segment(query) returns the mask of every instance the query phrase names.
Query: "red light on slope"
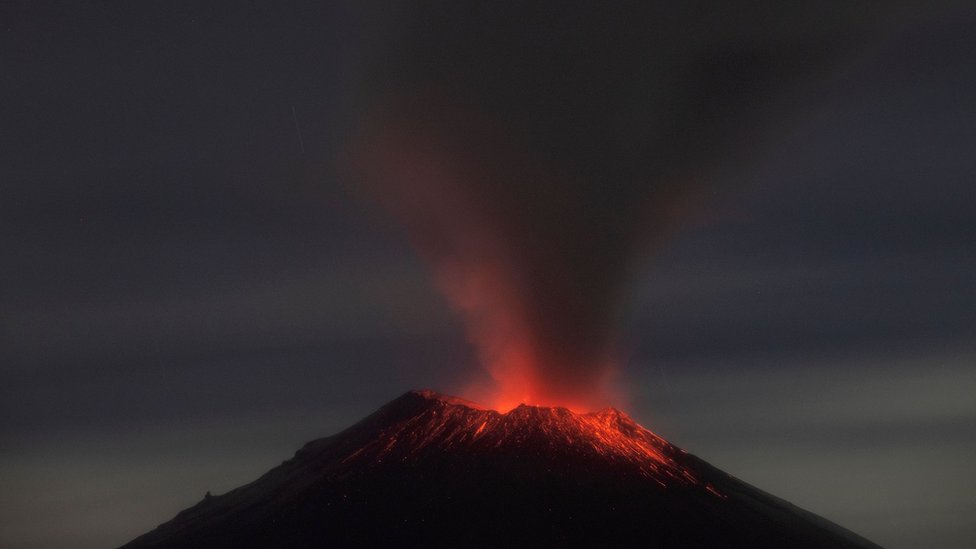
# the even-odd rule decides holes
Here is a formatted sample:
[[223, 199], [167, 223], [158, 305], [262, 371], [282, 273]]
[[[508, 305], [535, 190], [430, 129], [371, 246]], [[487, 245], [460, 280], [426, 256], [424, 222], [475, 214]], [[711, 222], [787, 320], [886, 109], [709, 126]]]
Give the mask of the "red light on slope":
[[569, 459], [595, 459], [631, 471], [654, 481], [663, 488], [676, 485], [697, 487], [717, 497], [723, 497], [714, 488], [703, 483], [682, 460], [683, 452], [615, 408], [607, 408], [593, 412], [580, 413], [561, 407], [520, 405], [506, 412], [483, 408], [466, 400], [442, 395], [429, 391], [415, 392], [430, 403], [422, 412], [386, 429], [383, 439], [356, 450], [346, 460], [365, 459], [377, 462], [418, 459], [431, 453], [470, 453], [484, 455], [527, 447], [533, 448], [532, 455], [577, 456]]

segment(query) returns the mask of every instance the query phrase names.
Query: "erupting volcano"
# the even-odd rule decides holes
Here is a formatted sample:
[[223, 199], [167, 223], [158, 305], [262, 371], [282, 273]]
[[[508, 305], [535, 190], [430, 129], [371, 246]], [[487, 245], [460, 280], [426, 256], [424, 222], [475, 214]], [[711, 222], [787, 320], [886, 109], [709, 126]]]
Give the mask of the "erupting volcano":
[[562, 408], [523, 405], [503, 413], [429, 391], [408, 392], [342, 433], [307, 443], [294, 457], [255, 481], [221, 496], [208, 496], [163, 525], [127, 544], [126, 548], [431, 547], [731, 547], [770, 548], [877, 547], [853, 533], [735, 479], [667, 442], [613, 408], [581, 414]]

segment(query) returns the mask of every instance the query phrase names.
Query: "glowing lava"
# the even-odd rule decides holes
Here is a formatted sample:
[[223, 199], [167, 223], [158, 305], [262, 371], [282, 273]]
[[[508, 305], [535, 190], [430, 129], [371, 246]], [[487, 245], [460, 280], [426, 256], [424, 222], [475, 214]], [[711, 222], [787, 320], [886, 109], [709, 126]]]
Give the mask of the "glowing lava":
[[522, 404], [505, 413], [483, 407], [469, 401], [425, 390], [411, 392], [401, 398], [416, 399], [423, 407], [422, 411], [388, 427], [383, 438], [353, 450], [342, 462], [347, 463], [363, 460], [378, 462], [392, 460], [401, 462], [419, 459], [432, 453], [470, 453], [484, 455], [528, 447], [543, 455], [558, 455], [569, 450], [574, 457], [586, 460], [593, 459], [624, 469], [628, 469], [653, 480], [663, 487], [675, 484], [701, 487], [708, 490], [712, 487], [701, 484], [692, 471], [678, 463], [685, 452], [641, 426], [626, 414], [613, 408], [606, 408], [596, 412], [578, 413], [563, 407], [542, 407]]

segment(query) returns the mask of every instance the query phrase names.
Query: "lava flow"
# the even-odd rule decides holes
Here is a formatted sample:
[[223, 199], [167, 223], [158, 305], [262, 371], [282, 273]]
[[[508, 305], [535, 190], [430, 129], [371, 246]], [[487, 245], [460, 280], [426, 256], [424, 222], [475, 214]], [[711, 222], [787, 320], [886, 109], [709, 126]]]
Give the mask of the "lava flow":
[[606, 408], [596, 412], [578, 413], [563, 407], [541, 407], [522, 404], [506, 413], [484, 408], [472, 402], [425, 390], [408, 393], [407, 398], [423, 399], [427, 405], [420, 413], [391, 425], [385, 430], [383, 438], [371, 441], [344, 458], [344, 463], [367, 459], [377, 462], [385, 460], [412, 461], [433, 453], [493, 455], [531, 447], [533, 452], [556, 461], [567, 459], [561, 454], [571, 454], [571, 462], [595, 460], [621, 468], [633, 470], [663, 486], [675, 483], [694, 485], [701, 484], [689, 469], [681, 466], [674, 457], [684, 452], [638, 424], [626, 414], [613, 408]]

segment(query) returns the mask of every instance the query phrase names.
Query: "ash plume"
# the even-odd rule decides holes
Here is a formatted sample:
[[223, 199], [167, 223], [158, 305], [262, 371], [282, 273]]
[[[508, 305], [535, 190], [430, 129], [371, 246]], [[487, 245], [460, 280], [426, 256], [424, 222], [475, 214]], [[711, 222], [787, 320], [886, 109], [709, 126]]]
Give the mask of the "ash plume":
[[788, 10], [771, 4], [752, 14], [748, 8], [710, 8], [694, 3], [576, 6], [528, 3], [515, 10], [497, 3], [432, 3], [367, 13], [367, 55], [357, 92], [364, 115], [351, 153], [356, 174], [407, 227], [418, 250], [430, 262], [440, 287], [465, 318], [468, 334], [498, 384], [497, 402], [592, 406], [606, 403], [608, 382], [613, 372], [621, 294], [635, 253], [653, 247], [702, 189], [714, 184], [716, 169], [747, 154], [763, 121], [789, 111], [798, 84], [823, 76], [861, 17], [835, 9]]

